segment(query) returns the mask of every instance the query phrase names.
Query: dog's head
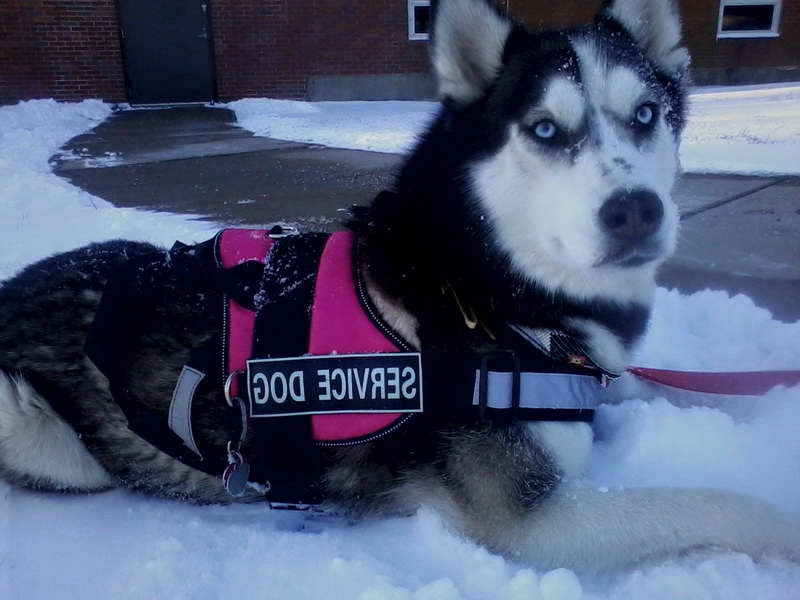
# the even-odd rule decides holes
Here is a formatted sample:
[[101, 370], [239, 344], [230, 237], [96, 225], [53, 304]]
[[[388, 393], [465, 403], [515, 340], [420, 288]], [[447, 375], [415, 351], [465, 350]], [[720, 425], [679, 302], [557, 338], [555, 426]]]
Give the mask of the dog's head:
[[440, 93], [445, 107], [438, 125], [452, 131], [471, 127], [477, 134], [459, 144], [465, 169], [463, 181], [472, 204], [467, 211], [486, 222], [492, 241], [519, 275], [552, 292], [563, 292], [577, 298], [606, 297], [616, 300], [643, 300], [640, 280], [652, 281], [654, 270], [674, 249], [679, 215], [670, 195], [678, 168], [678, 138], [684, 122], [684, 80], [690, 56], [681, 44], [679, 18], [672, 0], [614, 0], [604, 3], [593, 25], [560, 31], [532, 31], [512, 22], [487, 0], [441, 0], [436, 11], [431, 52]]

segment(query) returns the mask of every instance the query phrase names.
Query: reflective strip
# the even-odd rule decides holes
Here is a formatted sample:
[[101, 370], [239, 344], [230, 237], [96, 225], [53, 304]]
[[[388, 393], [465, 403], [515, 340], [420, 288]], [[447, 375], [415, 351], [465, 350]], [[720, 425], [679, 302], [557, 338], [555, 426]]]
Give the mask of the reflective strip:
[[171, 430], [180, 437], [186, 446], [203, 458], [193, 438], [191, 419], [191, 406], [196, 388], [205, 375], [201, 372], [188, 366], [184, 366], [179, 376], [173, 393], [168, 416], [168, 423]]
[[[599, 401], [599, 394], [602, 388], [597, 378], [591, 376], [556, 373], [520, 372], [520, 407], [534, 409], [595, 409]], [[512, 378], [511, 372], [501, 372], [489, 371], [488, 378], [487, 406], [496, 409], [507, 409], [511, 407]], [[473, 405], [479, 405], [480, 370], [476, 370]]]

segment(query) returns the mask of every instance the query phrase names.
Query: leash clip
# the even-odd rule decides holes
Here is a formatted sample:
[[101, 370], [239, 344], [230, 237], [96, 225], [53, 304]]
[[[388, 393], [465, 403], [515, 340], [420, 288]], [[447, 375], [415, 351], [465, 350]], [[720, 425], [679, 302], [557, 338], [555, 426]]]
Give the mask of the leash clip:
[[[238, 404], [241, 422], [236, 424], [241, 428], [237, 441], [229, 440], [226, 447], [227, 457], [227, 465], [222, 475], [223, 486], [232, 497], [239, 498], [245, 495], [248, 488], [255, 489], [260, 495], [266, 495], [272, 487], [268, 481], [263, 485], [249, 481], [251, 466], [246, 462], [241, 452], [241, 448], [246, 438], [248, 429], [248, 417], [246, 405], [240, 397], [230, 398], [230, 384], [234, 376], [240, 372], [235, 371], [228, 376], [225, 385], [225, 397], [228, 404], [234, 408], [233, 399]], [[229, 413], [225, 418], [230, 420], [229, 429], [234, 431], [233, 416]]]
[[516, 421], [520, 404], [521, 379], [520, 370], [520, 362], [516, 353], [512, 350], [496, 350], [486, 354], [481, 358], [481, 362], [479, 376], [479, 418], [481, 422], [487, 423], [492, 421], [486, 417], [486, 412], [488, 401], [489, 367], [490, 362], [506, 360], [510, 361], [512, 377], [511, 404], [511, 419]]

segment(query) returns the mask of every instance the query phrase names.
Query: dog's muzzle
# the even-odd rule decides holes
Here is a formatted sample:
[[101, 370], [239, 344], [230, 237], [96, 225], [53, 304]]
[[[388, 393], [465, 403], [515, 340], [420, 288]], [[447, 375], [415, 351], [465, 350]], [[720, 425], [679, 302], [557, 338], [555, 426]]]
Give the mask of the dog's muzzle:
[[600, 225], [609, 238], [609, 251], [597, 266], [611, 264], [628, 267], [637, 266], [656, 259], [662, 255], [661, 244], [655, 239], [663, 221], [664, 211], [663, 203], [656, 194], [648, 190], [638, 189], [639, 190], [617, 192], [604, 203], [598, 214]]

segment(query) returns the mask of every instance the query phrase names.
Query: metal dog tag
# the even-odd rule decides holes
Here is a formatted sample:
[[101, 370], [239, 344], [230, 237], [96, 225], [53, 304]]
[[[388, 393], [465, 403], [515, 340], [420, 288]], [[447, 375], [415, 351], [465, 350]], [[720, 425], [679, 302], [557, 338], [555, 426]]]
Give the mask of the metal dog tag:
[[239, 497], [243, 496], [247, 488], [250, 472], [250, 467], [248, 463], [244, 461], [241, 455], [237, 452], [232, 452], [229, 456], [230, 463], [226, 468], [222, 477], [224, 487], [229, 494], [234, 497]]

